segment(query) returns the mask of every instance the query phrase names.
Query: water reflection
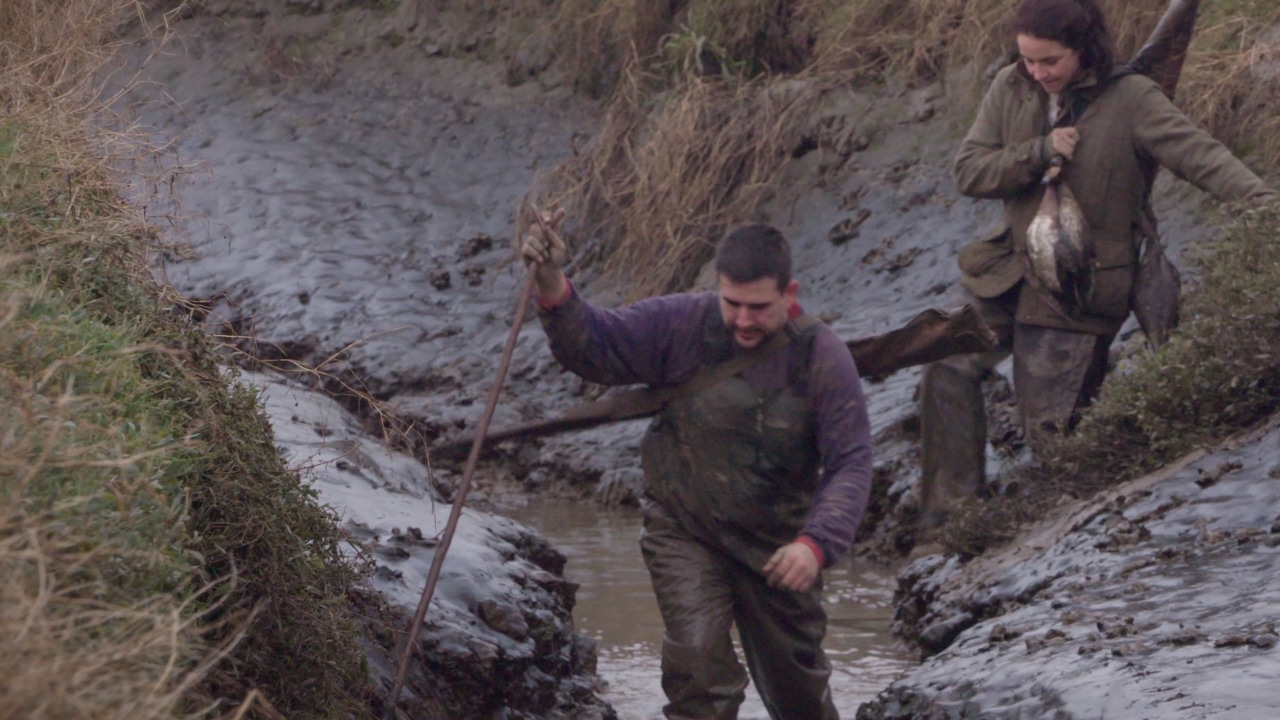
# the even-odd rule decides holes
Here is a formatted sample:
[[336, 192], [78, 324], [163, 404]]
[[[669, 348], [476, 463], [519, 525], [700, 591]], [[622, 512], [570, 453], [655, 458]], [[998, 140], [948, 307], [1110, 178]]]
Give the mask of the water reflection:
[[[641, 520], [639, 511], [625, 508], [605, 510], [590, 502], [549, 501], [504, 513], [535, 528], [568, 557], [566, 576], [580, 585], [574, 615], [577, 628], [600, 641], [599, 673], [609, 684], [606, 696], [623, 720], [661, 719], [664, 700], [660, 684], [659, 654], [663, 629], [661, 619], [638, 547]], [[831, 682], [836, 704], [843, 717], [852, 718], [859, 704], [869, 699], [912, 664], [910, 657], [897, 646], [889, 632], [894, 582], [891, 574], [870, 565], [844, 563], [826, 572], [826, 607], [830, 622], [825, 647], [834, 669]], [[767, 720], [767, 712], [752, 688], [738, 716], [744, 720]]]

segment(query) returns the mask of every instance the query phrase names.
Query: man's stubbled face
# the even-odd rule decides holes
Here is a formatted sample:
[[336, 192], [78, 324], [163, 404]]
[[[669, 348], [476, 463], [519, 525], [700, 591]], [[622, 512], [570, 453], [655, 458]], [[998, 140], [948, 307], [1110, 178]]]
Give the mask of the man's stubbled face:
[[784, 327], [795, 304], [799, 285], [797, 281], [791, 280], [784, 288], [779, 289], [776, 277], [766, 277], [743, 283], [735, 282], [723, 275], [719, 276], [719, 301], [723, 322], [732, 331], [737, 345], [744, 349], [752, 349]]

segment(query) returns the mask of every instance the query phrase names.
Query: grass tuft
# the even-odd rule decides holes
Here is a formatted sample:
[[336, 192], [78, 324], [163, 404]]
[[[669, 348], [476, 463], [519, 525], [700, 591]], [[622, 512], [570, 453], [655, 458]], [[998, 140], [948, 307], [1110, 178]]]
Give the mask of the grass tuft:
[[666, 92], [654, 91], [664, 80], [632, 63], [609, 104], [593, 150], [570, 161], [551, 175], [538, 192], [544, 205], [562, 204], [579, 225], [571, 230], [574, 238], [595, 238], [593, 246], [578, 254], [577, 263], [596, 263], [606, 276], [638, 297], [686, 288], [713, 253], [715, 241], [732, 225], [752, 217], [800, 141], [807, 121], [822, 98], [821, 87], [811, 82], [686, 74], [678, 86]]

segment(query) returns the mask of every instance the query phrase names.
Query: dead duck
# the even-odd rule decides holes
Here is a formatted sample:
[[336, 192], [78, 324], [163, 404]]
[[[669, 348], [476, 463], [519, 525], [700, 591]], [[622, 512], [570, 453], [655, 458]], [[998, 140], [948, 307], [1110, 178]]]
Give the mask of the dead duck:
[[1031, 273], [1034, 279], [1056, 296], [1069, 315], [1076, 316], [1089, 299], [1092, 287], [1090, 244], [1087, 235], [1087, 225], [1081, 207], [1068, 186], [1061, 181], [1061, 159], [1055, 157], [1055, 162], [1046, 173], [1042, 181], [1044, 192], [1040, 206], [1027, 231], [1027, 241]]

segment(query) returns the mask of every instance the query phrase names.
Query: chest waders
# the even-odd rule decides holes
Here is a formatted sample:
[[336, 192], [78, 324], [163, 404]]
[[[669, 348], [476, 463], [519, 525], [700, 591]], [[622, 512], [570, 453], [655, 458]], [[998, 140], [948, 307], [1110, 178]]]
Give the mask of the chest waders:
[[[748, 678], [736, 657], [729, 630], [736, 622], [752, 679], [774, 720], [833, 720], [837, 717], [828, 688], [830, 666], [820, 646], [826, 627], [819, 583], [805, 593], [769, 588], [760, 569], [778, 548], [794, 541], [802, 528], [818, 486], [820, 457], [816, 445], [817, 428], [807, 389], [811, 352], [817, 324], [811, 320], [789, 323], [787, 383], [779, 388], [757, 388], [738, 375], [674, 400], [656, 418], [642, 442], [642, 461], [647, 483], [642, 549], [666, 627], [662, 656], [662, 684], [670, 703], [663, 710], [668, 718], [736, 718]], [[717, 365], [734, 356], [734, 343], [714, 304], [709, 306], [703, 324], [703, 355], [708, 365]]]
[[[649, 496], [667, 509], [688, 532], [748, 566], [760, 569], [777, 548], [795, 540], [803, 525], [817, 485], [819, 461], [813, 412], [807, 393], [808, 366], [816, 325], [803, 331], [792, 325], [782, 331], [792, 334], [786, 387], [768, 389], [755, 387], [737, 374], [711, 387], [673, 400], [653, 421], [640, 447]], [[732, 357], [734, 347], [716, 306], [712, 305], [703, 324], [704, 357], [714, 366]]]

